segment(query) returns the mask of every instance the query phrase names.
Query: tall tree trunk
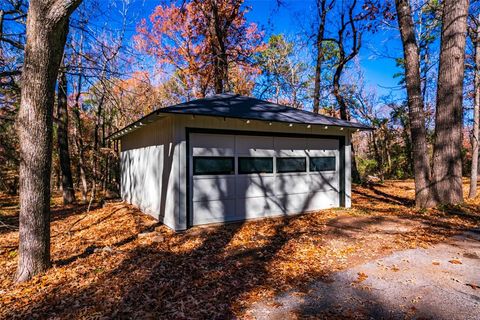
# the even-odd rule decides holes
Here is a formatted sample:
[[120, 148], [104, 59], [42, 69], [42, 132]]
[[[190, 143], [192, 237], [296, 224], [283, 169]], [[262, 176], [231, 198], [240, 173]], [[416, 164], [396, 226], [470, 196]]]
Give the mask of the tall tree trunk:
[[467, 25], [467, 17], [469, 5], [469, 0], [444, 0], [443, 5], [442, 32], [441, 37], [440, 57], [437, 89], [435, 129], [435, 140], [433, 158], [433, 181], [435, 190], [434, 194], [436, 202], [444, 204], [455, 204], [463, 202], [462, 173], [462, 157], [461, 153], [462, 139], [464, 62]]
[[71, 164], [69, 151], [68, 134], [68, 120], [67, 97], [67, 81], [65, 72], [61, 72], [58, 80], [57, 107], [57, 119], [58, 123], [57, 136], [58, 143], [61, 174], [61, 181], [63, 200], [63, 204], [70, 204], [75, 202], [75, 195], [73, 186], [73, 182], [71, 170]]
[[409, 176], [413, 174], [413, 164], [414, 162], [412, 156], [412, 148], [411, 133], [409, 120], [401, 120], [401, 124], [403, 128], [401, 135], [405, 146], [403, 152], [406, 160], [405, 163], [406, 164], [403, 169], [406, 174], [407, 172]]
[[116, 140], [114, 142], [114, 149], [116, 157], [119, 160], [115, 161], [114, 162], [114, 168], [113, 166], [114, 173], [115, 187], [117, 192], [120, 194], [120, 188], [121, 172], [120, 155], [119, 142], [120, 141]]
[[[105, 91], [103, 91], [100, 100], [97, 107], [95, 124], [94, 131], [94, 141], [92, 163], [92, 186], [90, 199], [90, 204], [95, 200], [98, 180], [98, 176], [101, 170], [99, 170], [100, 148], [100, 141], [99, 133], [102, 121], [103, 107], [105, 96]], [[104, 79], [104, 75], [102, 75], [102, 79]], [[102, 90], [106, 90], [103, 87]]]
[[340, 118], [344, 120], [348, 120], [349, 118], [348, 112], [348, 108], [340, 88], [340, 78], [344, 68], [344, 64], [340, 64], [337, 68], [333, 79], [333, 94], [338, 104], [340, 113]]
[[386, 161], [388, 165], [387, 172], [388, 175], [390, 175], [392, 171], [392, 160], [391, 153], [390, 151], [392, 150], [389, 137], [388, 136], [388, 129], [385, 130], [387, 130], [386, 137], [386, 146], [385, 150], [386, 154]]
[[415, 180], [415, 203], [417, 207], [424, 208], [436, 204], [431, 201], [431, 188], [430, 184], [431, 174], [426, 135], [424, 105], [422, 97], [420, 70], [419, 48], [415, 36], [415, 32], [409, 0], [395, 0], [396, 7], [402, 42], [405, 64], [405, 75], [408, 101], [412, 148], [413, 167]]
[[3, 24], [4, 20], [5, 12], [4, 10], [0, 9], [0, 39], [3, 38]]
[[[106, 153], [105, 157], [104, 158], [104, 166], [102, 172], [102, 188], [104, 195], [105, 195], [107, 184], [108, 177], [109, 157], [109, 153]], [[107, 146], [106, 141], [106, 118], [105, 116], [106, 112], [104, 111], [102, 115], [102, 148], [104, 148]]]
[[84, 149], [83, 136], [82, 123], [80, 113], [80, 107], [79, 102], [81, 94], [82, 86], [82, 77], [80, 74], [78, 81], [77, 88], [77, 92], [75, 98], [75, 103], [73, 107], [73, 112], [75, 120], [75, 143], [78, 153], [78, 158], [80, 178], [82, 189], [81, 187], [82, 197], [82, 202], [85, 203], [87, 202], [88, 187], [86, 175], [84, 156]]
[[25, 281], [37, 274], [44, 272], [50, 265], [50, 174], [51, 170], [53, 113], [55, 86], [59, 66], [62, 57], [68, 29], [68, 17], [80, 1], [50, 1], [30, 0], [26, 26], [26, 43], [22, 77], [21, 103], [17, 121], [20, 146], [20, 167], [19, 171], [20, 183], [19, 244], [19, 256], [17, 274], [17, 281]]
[[227, 30], [222, 30], [221, 23], [218, 11], [218, 3], [214, 0], [211, 3], [211, 16], [212, 18], [210, 22], [211, 34], [213, 35], [212, 44], [214, 64], [215, 93], [219, 94], [225, 92], [228, 86], [228, 66], [227, 55], [225, 45], [225, 31]]
[[238, 15], [243, 1], [230, 1], [231, 7], [230, 11], [226, 14], [223, 12], [225, 4], [221, 1], [215, 0], [203, 1], [205, 0], [194, 0], [203, 10], [204, 15], [208, 20], [208, 31], [210, 38], [210, 44], [212, 52], [212, 60], [214, 71], [214, 89], [217, 94], [230, 90], [228, 75], [228, 56], [226, 47], [228, 31], [232, 26], [235, 19]]
[[[348, 6], [346, 12], [342, 11], [339, 18], [340, 22], [340, 26], [338, 32], [337, 39], [334, 40], [338, 47], [338, 60], [334, 74], [333, 81], [333, 93], [339, 106], [340, 112], [340, 118], [344, 120], [350, 120], [347, 104], [341, 90], [340, 80], [344, 69], [350, 61], [358, 55], [361, 44], [361, 34], [356, 26], [357, 21], [354, 13], [357, 8], [357, 0], [353, 0]], [[356, 165], [355, 149], [352, 142], [351, 149], [351, 157], [352, 181], [359, 183], [362, 181]], [[345, 44], [344, 42], [346, 38], [351, 39], [351, 45], [347, 55]]]
[[480, 111], [480, 13], [478, 19], [479, 24], [477, 26], [476, 30], [473, 30], [471, 38], [474, 45], [475, 56], [474, 71], [474, 114], [472, 136], [472, 160], [469, 195], [469, 198], [475, 198], [477, 194], [478, 169], [479, 151], [479, 133]]
[[371, 134], [371, 145], [373, 146], [374, 156], [375, 159], [377, 163], [379, 173], [383, 175], [383, 160], [380, 154], [377, 142], [377, 139], [375, 131], [372, 131]]
[[[343, 63], [337, 67], [334, 77], [333, 86], [334, 86], [333, 93], [339, 106], [340, 112], [340, 118], [343, 120], [350, 120], [348, 111], [348, 107], [342, 94], [340, 90], [340, 77], [343, 71]], [[362, 181], [361, 177], [359, 173], [356, 161], [356, 156], [355, 149], [353, 143], [351, 145], [351, 171], [352, 181], [358, 183]]]
[[358, 170], [357, 164], [356, 161], [356, 156], [355, 147], [352, 142], [351, 145], [351, 173], [352, 181], [356, 183], [361, 183], [362, 181], [362, 179]]
[[216, 45], [212, 45], [212, 50], [214, 53], [213, 62], [214, 68], [214, 89], [216, 94], [220, 94], [224, 92], [224, 85], [222, 68], [222, 64], [219, 51]]
[[[316, 4], [319, 17], [319, 24], [317, 32], [316, 42], [316, 46], [317, 52], [315, 69], [314, 90], [313, 113], [319, 113], [320, 98], [321, 90], [321, 73], [324, 53], [323, 52], [323, 44], [325, 28], [327, 9], [326, 0], [317, 0]], [[329, 6], [330, 8], [333, 4], [333, 0]]]

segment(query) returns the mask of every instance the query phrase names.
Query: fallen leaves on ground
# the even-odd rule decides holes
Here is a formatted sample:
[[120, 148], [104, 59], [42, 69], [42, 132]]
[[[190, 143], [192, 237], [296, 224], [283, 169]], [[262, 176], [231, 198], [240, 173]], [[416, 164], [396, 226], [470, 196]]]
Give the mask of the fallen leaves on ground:
[[470, 287], [475, 290], [478, 289], [480, 289], [480, 286], [472, 283], [467, 283], [466, 285]]
[[357, 277], [357, 279], [353, 282], [356, 284], [360, 283], [366, 280], [367, 278], [368, 280], [368, 275], [363, 272], [358, 272]]
[[61, 206], [58, 196], [52, 200], [51, 246], [53, 267], [44, 274], [24, 283], [17, 284], [13, 282], [18, 255], [18, 198], [0, 194], [0, 269], [0, 318], [186, 318], [243, 318], [248, 307], [260, 300], [268, 301], [278, 294], [305, 291], [311, 281], [328, 279], [332, 273], [387, 255], [396, 250], [429, 246], [455, 234], [479, 225], [479, 199], [469, 200], [462, 206], [423, 211], [417, 211], [413, 205], [414, 188], [412, 181], [389, 181], [384, 184], [365, 187], [354, 187], [353, 208], [325, 210], [298, 216], [192, 229], [182, 233], [175, 233], [132, 206], [119, 202], [109, 204], [86, 213], [86, 205]]
[[463, 263], [458, 259], [453, 259], [448, 261], [452, 264], [462, 265], [461, 264]]
[[400, 271], [400, 268], [398, 266], [394, 265], [393, 264], [390, 268], [391, 271], [396, 272]]

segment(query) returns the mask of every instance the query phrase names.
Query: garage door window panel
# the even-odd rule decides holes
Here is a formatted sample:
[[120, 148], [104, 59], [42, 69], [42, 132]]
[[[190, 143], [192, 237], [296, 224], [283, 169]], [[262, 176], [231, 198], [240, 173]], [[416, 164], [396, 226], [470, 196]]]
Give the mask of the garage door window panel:
[[267, 173], [273, 173], [273, 157], [238, 157], [238, 173], [241, 174]]
[[235, 173], [234, 166], [234, 157], [205, 157], [193, 157], [194, 175], [230, 175]]
[[306, 158], [304, 157], [278, 157], [277, 160], [277, 172], [280, 173], [306, 172]]
[[334, 157], [310, 157], [310, 171], [313, 172], [336, 171], [336, 158]]

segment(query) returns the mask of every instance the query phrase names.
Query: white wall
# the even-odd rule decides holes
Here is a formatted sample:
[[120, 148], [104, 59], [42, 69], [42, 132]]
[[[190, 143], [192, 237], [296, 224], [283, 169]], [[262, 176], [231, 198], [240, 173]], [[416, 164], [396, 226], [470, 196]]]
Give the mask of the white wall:
[[351, 205], [351, 134], [347, 134], [345, 138], [345, 207], [350, 209]]
[[144, 212], [153, 216], [171, 228], [176, 228], [175, 217], [175, 204], [178, 200], [176, 186], [178, 182], [175, 173], [175, 167], [174, 155], [176, 146], [173, 141], [173, 122], [171, 117], [162, 117], [154, 122], [144, 126], [126, 135], [121, 138], [121, 197], [127, 202], [139, 207]]

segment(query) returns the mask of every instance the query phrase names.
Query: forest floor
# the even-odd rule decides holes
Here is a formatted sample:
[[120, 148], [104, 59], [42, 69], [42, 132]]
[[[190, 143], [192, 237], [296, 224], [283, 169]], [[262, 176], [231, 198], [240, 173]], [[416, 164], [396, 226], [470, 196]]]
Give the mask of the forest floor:
[[[43, 275], [21, 284], [14, 283], [18, 241], [18, 198], [0, 194], [0, 319], [23, 318], [72, 318], [139, 318], [143, 319], [228, 318], [258, 318], [258, 305], [271, 310], [284, 308], [278, 297], [287, 294], [291, 297], [305, 297], [322, 283], [341, 282], [347, 291], [349, 286], [364, 286], [368, 292], [368, 284], [373, 278], [371, 264], [382, 260], [387, 270], [406, 269], [401, 263], [391, 266], [392, 256], [400, 255], [400, 261], [408, 260], [403, 252], [438, 248], [478, 228], [480, 224], [480, 196], [459, 206], [419, 211], [413, 207], [414, 190], [412, 181], [388, 181], [366, 187], [354, 186], [352, 209], [334, 209], [290, 217], [260, 220], [219, 226], [193, 228], [183, 233], [175, 233], [132, 206], [119, 202], [108, 203], [102, 207], [94, 207], [88, 214], [84, 205], [62, 206], [57, 195], [52, 200], [52, 268]], [[291, 308], [279, 317], [297, 318], [312, 317], [361, 319], [372, 317], [362, 309], [351, 309], [346, 313], [337, 305], [348, 301], [334, 303], [324, 300], [325, 315], [311, 314], [299, 309]], [[434, 261], [419, 267], [427, 273], [436, 273], [437, 263], [456, 265], [460, 266], [476, 253], [468, 253], [472, 256], [453, 257], [448, 261]], [[479, 283], [461, 283], [472, 290], [472, 295], [478, 297]], [[341, 274], [349, 274], [352, 282], [342, 282], [338, 280]], [[408, 310], [415, 310], [415, 301], [409, 301]], [[413, 313], [401, 315], [408, 318]]]

